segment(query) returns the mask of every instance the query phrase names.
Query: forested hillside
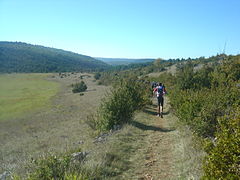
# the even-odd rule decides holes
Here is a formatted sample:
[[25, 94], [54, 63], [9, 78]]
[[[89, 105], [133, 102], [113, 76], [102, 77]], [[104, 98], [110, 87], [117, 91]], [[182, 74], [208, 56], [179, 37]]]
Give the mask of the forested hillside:
[[82, 71], [89, 71], [98, 69], [104, 69], [110, 66], [103, 62], [95, 59], [91, 57], [82, 55], [75, 53], [58, 49], [45, 47], [41, 46], [28, 44], [19, 42], [0, 42], [0, 72], [4, 73], [13, 72], [49, 72]]

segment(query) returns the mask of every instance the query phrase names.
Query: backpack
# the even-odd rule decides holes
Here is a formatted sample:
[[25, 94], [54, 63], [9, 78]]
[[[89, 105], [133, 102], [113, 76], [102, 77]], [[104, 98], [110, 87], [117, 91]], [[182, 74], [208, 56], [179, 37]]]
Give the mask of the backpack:
[[156, 88], [157, 85], [156, 82], [152, 82], [152, 89]]
[[158, 86], [157, 89], [157, 97], [162, 96], [163, 96], [164, 88], [163, 86]]

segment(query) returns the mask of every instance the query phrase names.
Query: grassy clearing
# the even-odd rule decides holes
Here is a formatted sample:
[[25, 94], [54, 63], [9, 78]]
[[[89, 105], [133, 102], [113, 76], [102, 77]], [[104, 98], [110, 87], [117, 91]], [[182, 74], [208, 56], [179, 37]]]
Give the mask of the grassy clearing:
[[4, 74], [0, 76], [0, 100], [1, 98], [0, 105], [0, 121], [6, 120], [12, 118], [18, 118], [27, 112], [35, 110], [42, 107], [48, 107], [50, 104], [50, 98], [54, 96], [58, 92], [59, 84], [55, 82], [44, 80], [50, 74]]
[[[91, 74], [71, 73], [67, 73], [66, 77], [61, 78], [58, 74], [53, 74], [49, 76], [45, 74], [23, 74], [1, 75], [1, 77], [6, 76], [5, 81], [8, 75], [19, 79], [14, 81], [20, 81], [21, 78], [25, 80], [25, 84], [27, 84], [26, 79], [33, 81], [32, 79], [36, 80], [35, 86], [42, 88], [52, 83], [59, 86], [57, 93], [50, 98], [41, 106], [36, 107], [35, 112], [32, 107], [27, 113], [22, 112], [22, 113], [11, 116], [4, 120], [0, 121], [0, 174], [7, 170], [23, 175], [26, 173], [26, 166], [32, 158], [37, 158], [42, 155], [52, 153], [63, 153], [69, 150], [78, 148], [92, 142], [91, 132], [85, 122], [88, 115], [95, 111], [99, 105], [101, 99], [106, 91], [110, 87], [95, 85], [98, 83], [93, 81], [93, 77]], [[85, 91], [83, 96], [80, 96], [79, 93], [72, 93], [72, 89], [71, 84], [79, 82], [82, 80], [87, 84], [88, 89]], [[29, 91], [35, 90], [33, 86]], [[30, 92], [33, 94], [36, 92]]]

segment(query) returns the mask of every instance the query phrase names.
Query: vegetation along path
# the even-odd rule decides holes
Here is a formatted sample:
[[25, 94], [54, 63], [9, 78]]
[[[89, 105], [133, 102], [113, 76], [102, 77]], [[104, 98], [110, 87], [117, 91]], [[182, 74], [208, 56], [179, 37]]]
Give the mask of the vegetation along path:
[[176, 124], [177, 118], [173, 114], [168, 98], [166, 97], [166, 101], [164, 113], [162, 118], [156, 116], [156, 102], [157, 101], [153, 100], [153, 105], [146, 107], [143, 112], [139, 112], [136, 116], [132, 124], [139, 131], [135, 131], [138, 140], [136, 142], [139, 147], [130, 160], [131, 166], [129, 170], [123, 173], [122, 178], [131, 179], [140, 179], [144, 180], [157, 179], [199, 179], [201, 172], [200, 162], [202, 155], [200, 151], [193, 148], [194, 144], [192, 140], [192, 135], [190, 131], [185, 127]]

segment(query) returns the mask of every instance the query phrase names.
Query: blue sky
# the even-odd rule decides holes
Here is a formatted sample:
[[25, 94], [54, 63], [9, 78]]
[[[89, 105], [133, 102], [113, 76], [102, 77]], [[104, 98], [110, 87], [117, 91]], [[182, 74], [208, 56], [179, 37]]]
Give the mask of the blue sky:
[[226, 42], [225, 54], [240, 54], [240, 0], [0, 0], [0, 41], [18, 41], [41, 45], [68, 50], [94, 57], [137, 58], [183, 58], [204, 56], [206, 57], [222, 53]]

